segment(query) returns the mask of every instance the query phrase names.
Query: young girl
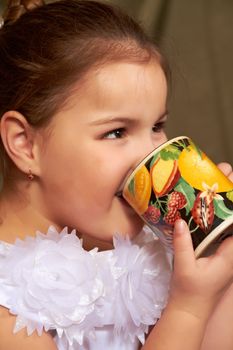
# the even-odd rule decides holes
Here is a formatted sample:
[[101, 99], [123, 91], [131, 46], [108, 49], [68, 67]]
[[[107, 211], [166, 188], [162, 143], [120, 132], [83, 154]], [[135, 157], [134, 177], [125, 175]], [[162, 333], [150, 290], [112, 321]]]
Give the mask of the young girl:
[[[223, 295], [230, 285], [233, 277], [233, 240], [228, 237], [214, 256], [195, 260], [189, 232], [183, 220], [177, 221], [174, 232], [174, 271], [169, 289], [170, 269], [165, 252], [157, 239], [143, 227], [142, 221], [120, 196], [124, 180], [140, 159], [167, 139], [163, 128], [167, 118], [166, 98], [168, 70], [165, 60], [154, 45], [134, 21], [111, 6], [92, 1], [64, 0], [46, 5], [40, 0], [10, 0], [0, 31], [0, 69], [1, 163], [2, 186], [0, 204], [0, 350], [104, 349], [121, 350], [151, 349], [196, 350], [201, 348], [202, 341], [205, 350], [209, 350], [208, 335], [204, 338], [206, 329], [211, 333], [212, 318], [221, 306]], [[231, 166], [224, 164], [221, 168], [232, 178]]]

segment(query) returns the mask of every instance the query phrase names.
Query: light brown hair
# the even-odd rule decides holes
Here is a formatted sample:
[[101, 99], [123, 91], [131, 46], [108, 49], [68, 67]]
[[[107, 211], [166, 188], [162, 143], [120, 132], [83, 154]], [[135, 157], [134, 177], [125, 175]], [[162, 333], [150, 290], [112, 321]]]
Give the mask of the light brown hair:
[[[118, 8], [111, 5], [89, 0], [62, 0], [45, 5], [43, 0], [9, 0], [4, 17], [4, 25], [0, 32], [0, 117], [8, 110], [15, 110], [23, 114], [30, 124], [37, 128], [47, 125], [52, 117], [62, 106], [67, 99], [73, 86], [80, 79], [93, 67], [112, 61], [123, 60], [141, 62], [146, 62], [153, 58], [157, 60], [167, 76], [169, 70], [164, 59], [155, 45], [136, 22]], [[4, 178], [9, 177], [10, 162], [4, 151], [4, 147], [0, 143], [0, 170]]]

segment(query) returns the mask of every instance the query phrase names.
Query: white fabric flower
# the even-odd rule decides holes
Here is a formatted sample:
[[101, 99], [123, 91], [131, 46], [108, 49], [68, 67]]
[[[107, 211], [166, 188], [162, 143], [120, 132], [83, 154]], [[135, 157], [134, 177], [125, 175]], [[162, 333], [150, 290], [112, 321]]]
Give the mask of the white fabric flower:
[[82, 243], [76, 235], [75, 231], [69, 234], [65, 229], [59, 234], [54, 228], [50, 228], [46, 234], [38, 232], [36, 237], [27, 237], [25, 241], [17, 240], [14, 245], [0, 245], [0, 295], [8, 295], [5, 305], [17, 318], [15, 328], [15, 333], [25, 326], [29, 335], [36, 329], [39, 335], [44, 330], [56, 330], [58, 336], [64, 344], [69, 343], [69, 349], [74, 350], [76, 342], [82, 345], [85, 339], [95, 335], [95, 331], [105, 326], [113, 327], [115, 335], [130, 337], [133, 343], [137, 337], [143, 344], [145, 334], [148, 330], [148, 326], [155, 323], [166, 303], [170, 274], [170, 270], [165, 253], [159, 241], [149, 232], [140, 234], [133, 242], [128, 239], [118, 236], [114, 238], [115, 249], [111, 251], [99, 252], [96, 248], [89, 252], [83, 250]]
[[35, 238], [28, 238], [24, 241], [17, 240], [16, 244], [12, 248], [5, 264], [5, 273], [1, 270], [0, 277], [2, 281], [4, 279], [6, 284], [14, 286], [9, 300], [10, 308], [10, 312], [18, 316], [16, 331], [27, 325], [29, 335], [36, 329], [40, 335], [44, 326], [45, 330], [56, 329], [61, 336], [64, 330], [72, 343], [73, 332], [72, 331], [74, 325], [83, 325], [87, 316], [95, 312], [98, 319], [98, 307], [101, 307], [101, 299], [104, 295], [104, 288], [103, 281], [99, 279], [98, 273], [98, 269], [95, 263], [96, 250], [88, 252], [83, 249], [80, 241], [74, 232], [68, 235], [66, 229], [59, 234], [51, 228], [45, 236], [39, 232]]
[[144, 334], [148, 332], [148, 326], [155, 324], [157, 319], [161, 316], [161, 310], [165, 307], [168, 291], [168, 286], [170, 278], [170, 271], [168, 262], [164, 257], [164, 250], [159, 241], [154, 239], [148, 241], [148, 243], [140, 246], [140, 240], [135, 244], [128, 239], [124, 240], [123, 238], [119, 237], [113, 241], [115, 246], [114, 255], [116, 258], [115, 268], [118, 274], [118, 286], [115, 290], [114, 316], [115, 332], [122, 333], [124, 337], [130, 336], [133, 342], [136, 335], [143, 344], [144, 342]]

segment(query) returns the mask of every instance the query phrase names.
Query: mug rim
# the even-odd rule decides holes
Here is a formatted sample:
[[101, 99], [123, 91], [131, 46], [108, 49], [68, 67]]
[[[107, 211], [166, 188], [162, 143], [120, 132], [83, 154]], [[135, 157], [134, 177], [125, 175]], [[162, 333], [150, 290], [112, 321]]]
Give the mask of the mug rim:
[[195, 249], [194, 252], [196, 258], [198, 258], [202, 256], [202, 255], [205, 251], [211, 244], [214, 240], [218, 238], [225, 230], [233, 224], [233, 215], [231, 215], [222, 222], [205, 237], [198, 245]]

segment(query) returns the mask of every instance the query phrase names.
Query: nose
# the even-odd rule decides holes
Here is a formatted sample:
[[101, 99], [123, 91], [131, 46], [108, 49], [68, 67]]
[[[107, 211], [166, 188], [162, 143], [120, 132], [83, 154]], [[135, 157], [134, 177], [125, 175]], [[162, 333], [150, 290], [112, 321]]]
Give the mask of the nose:
[[162, 135], [161, 134], [157, 140], [155, 136], [152, 136], [145, 138], [142, 137], [138, 142], [137, 147], [135, 144], [135, 148], [134, 152], [135, 156], [133, 167], [137, 166], [143, 159], [158, 147], [163, 143], [167, 141], [167, 138], [165, 134]]
[[123, 183], [123, 188], [125, 186], [125, 182], [128, 177], [135, 169], [143, 159], [151, 153], [154, 149], [158, 147], [162, 144], [167, 141], [167, 138], [165, 133], [161, 133], [157, 140], [156, 138], [149, 136], [151, 137], [141, 137], [135, 142], [131, 144], [131, 148], [129, 153], [127, 173], [126, 172], [125, 177]]

